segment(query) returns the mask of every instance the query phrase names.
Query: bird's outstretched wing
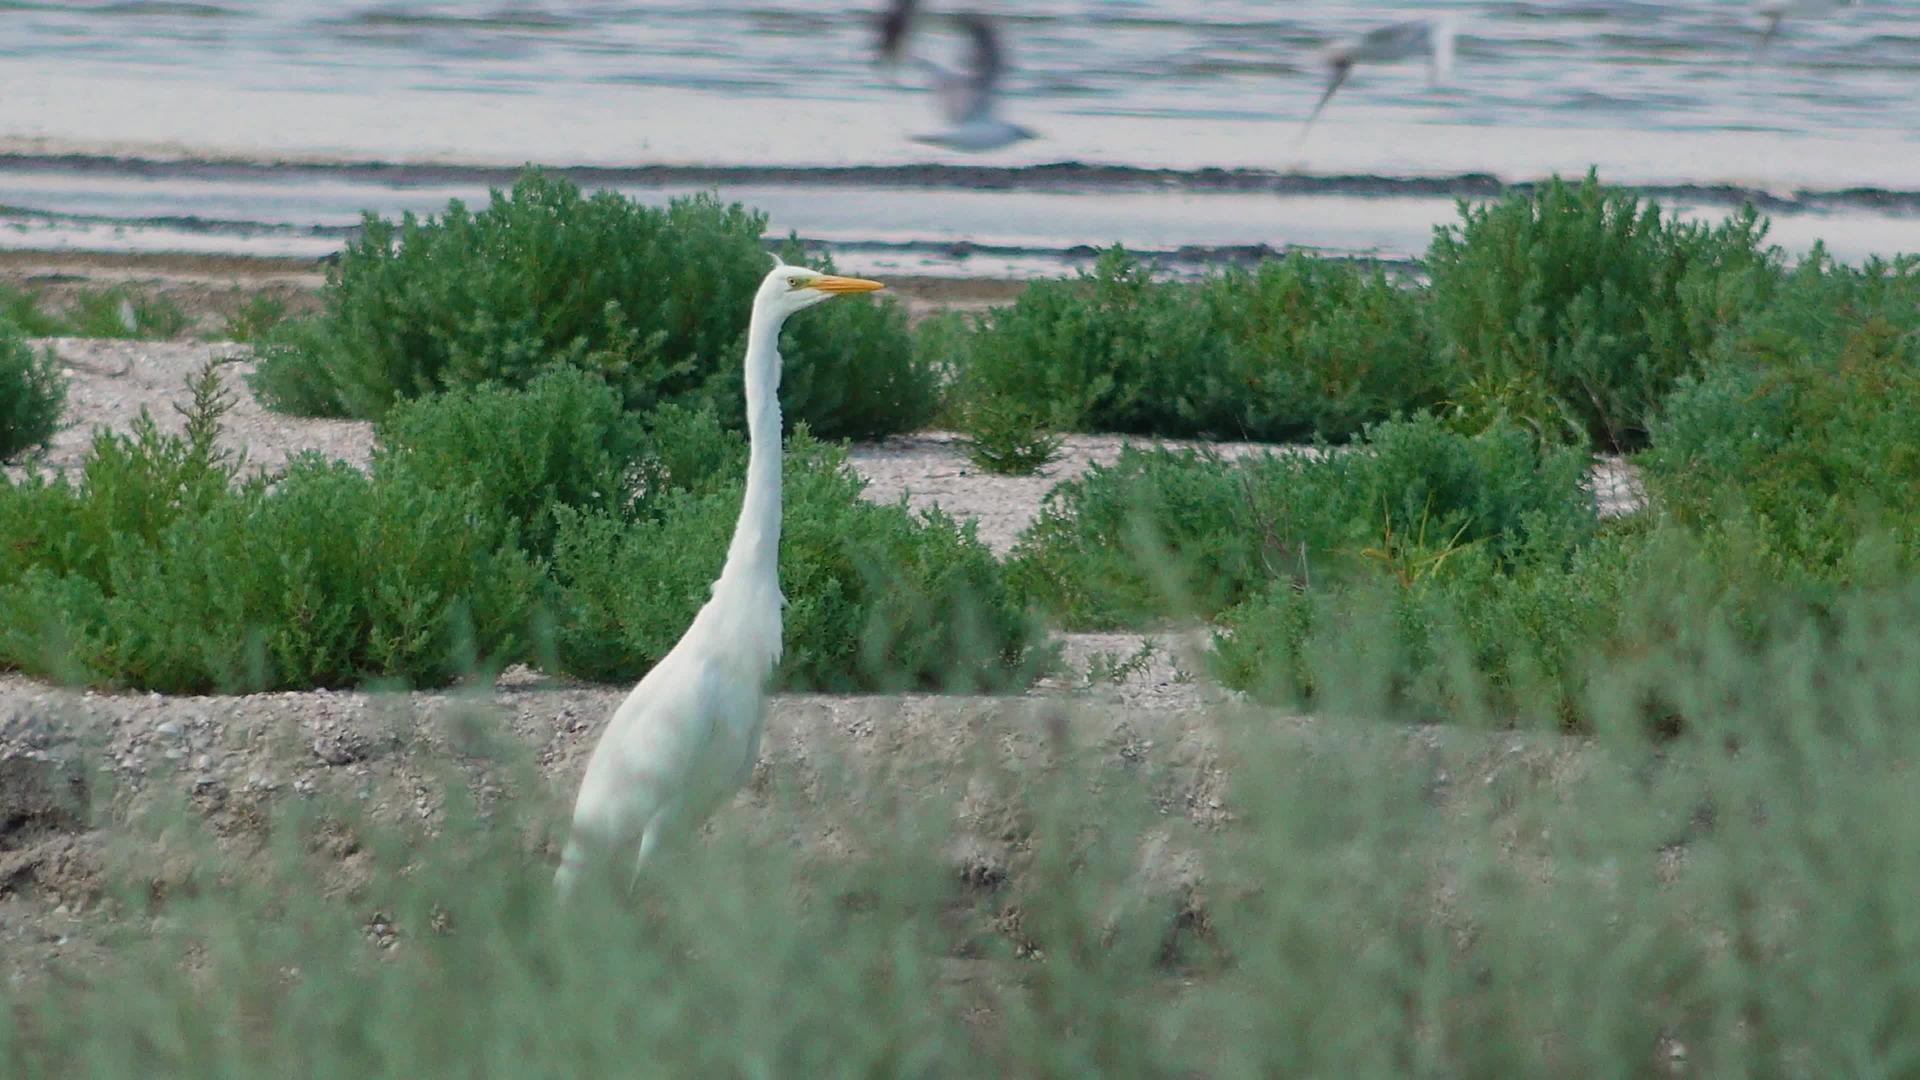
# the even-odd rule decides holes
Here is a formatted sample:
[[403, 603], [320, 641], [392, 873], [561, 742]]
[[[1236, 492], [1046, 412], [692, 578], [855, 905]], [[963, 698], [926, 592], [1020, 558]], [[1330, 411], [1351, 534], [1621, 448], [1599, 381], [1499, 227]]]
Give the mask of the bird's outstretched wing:
[[1427, 21], [1413, 20], [1370, 29], [1361, 36], [1354, 51], [1357, 58], [1380, 60], [1402, 59], [1429, 50], [1431, 46], [1431, 27]]
[[967, 66], [964, 75], [953, 77], [941, 88], [943, 108], [952, 124], [960, 124], [989, 117], [993, 111], [993, 100], [1005, 68], [1005, 59], [995, 29], [986, 17], [977, 13], [963, 13], [954, 19], [969, 38]]
[[876, 46], [878, 60], [889, 64], [897, 62], [903, 50], [918, 9], [918, 0], [892, 0], [887, 9], [877, 17], [878, 35]]

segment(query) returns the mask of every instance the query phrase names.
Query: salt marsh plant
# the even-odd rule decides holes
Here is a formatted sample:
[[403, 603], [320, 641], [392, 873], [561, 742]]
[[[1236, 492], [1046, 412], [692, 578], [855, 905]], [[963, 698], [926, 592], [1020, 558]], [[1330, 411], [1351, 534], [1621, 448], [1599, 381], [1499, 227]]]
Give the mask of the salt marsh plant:
[[50, 303], [45, 293], [0, 285], [0, 320], [10, 321], [28, 336], [128, 339], [173, 339], [185, 330], [191, 320], [175, 301], [130, 287], [86, 288], [75, 291], [65, 303]]
[[[491, 386], [407, 403], [388, 414], [370, 471], [304, 456], [271, 474], [251, 473], [216, 441], [228, 399], [211, 366], [197, 378], [184, 434], [167, 434], [144, 415], [130, 433], [100, 432], [76, 476], [32, 474], [0, 491], [0, 663], [59, 679], [181, 692], [352, 685], [390, 681], [431, 686], [528, 658], [574, 674], [632, 679], [649, 667], [685, 626], [714, 576], [739, 504], [744, 441], [707, 413], [664, 406], [638, 419], [623, 412], [613, 391], [584, 372], [551, 370], [520, 391]], [[785, 685], [801, 688], [1006, 685], [1030, 678], [1031, 622], [1009, 596], [990, 551], [952, 518], [866, 502], [843, 454], [801, 432], [795, 433], [781, 571], [788, 590]]]
[[617, 392], [601, 380], [577, 369], [557, 368], [537, 376], [522, 390], [491, 384], [398, 403], [379, 425], [383, 469], [407, 473], [430, 488], [474, 491], [478, 504], [503, 525], [511, 523], [519, 540], [536, 557], [551, 555], [558, 508], [606, 512], [625, 520], [637, 495], [638, 470], [647, 446], [645, 422], [625, 412]]
[[[713, 406], [722, 416], [738, 416], [739, 363], [749, 299], [767, 267], [764, 215], [701, 195], [653, 209], [606, 190], [588, 197], [563, 178], [531, 170], [477, 212], [454, 200], [437, 218], [404, 217], [398, 224], [371, 215], [329, 276], [320, 316], [286, 325], [266, 346], [253, 386], [268, 404], [286, 411], [379, 418], [399, 400], [490, 382], [518, 387], [555, 365], [580, 368], [609, 383], [628, 409], [644, 410], [664, 402]], [[849, 301], [783, 334], [784, 390], [789, 421], [805, 421], [825, 437], [869, 436], [918, 427], [934, 406], [933, 376], [916, 366], [904, 315], [892, 302]]]
[[[788, 442], [779, 577], [788, 601], [783, 617], [786, 646], [775, 681], [787, 687], [831, 690], [1006, 686], [1031, 680], [1036, 627], [1008, 590], [997, 562], [968, 525], [937, 511], [922, 513], [862, 499], [863, 482], [848, 466], [844, 452], [799, 432]], [[724, 477], [667, 493], [652, 507], [648, 519], [629, 524], [605, 514], [562, 512], [554, 562], [560, 588], [556, 662], [567, 671], [601, 680], [626, 681], [640, 677], [672, 646], [707, 596], [739, 511], [742, 487], [731, 469]]]
[[19, 329], [0, 318], [0, 460], [10, 459], [23, 452], [44, 445], [59, 428], [66, 398], [67, 382], [51, 349], [34, 349]]
[[216, 442], [228, 400], [211, 365], [196, 378], [184, 434], [164, 434], [145, 413], [127, 435], [101, 430], [76, 477], [33, 475], [0, 491], [0, 530], [13, 539], [0, 563], [0, 656], [9, 665], [56, 678], [181, 692], [345, 685], [377, 678], [441, 684], [476, 666], [499, 665], [520, 655], [542, 580], [538, 566], [520, 552], [509, 529], [481, 512], [470, 491], [432, 487], [400, 476], [373, 477], [340, 463], [300, 457], [273, 478], [241, 478], [241, 462]]
[[959, 446], [976, 467], [993, 474], [1021, 476], [1037, 474], [1058, 457], [1064, 441], [1056, 432], [1052, 408], [1047, 402], [1010, 396], [973, 396], [958, 406], [963, 432]]
[[1093, 270], [1074, 281], [1033, 282], [1009, 307], [985, 318], [961, 353], [954, 392], [961, 402], [1027, 400], [1043, 406], [1070, 429], [1286, 441], [1312, 437], [1340, 441], [1357, 433], [1362, 425], [1436, 402], [1441, 397], [1417, 295], [1345, 262], [1296, 255], [1262, 264], [1256, 271], [1229, 269], [1197, 284], [1155, 281], [1149, 267], [1118, 248], [1103, 253]]
[[92, 338], [123, 338], [165, 340], [178, 337], [189, 325], [189, 317], [177, 303], [163, 296], [153, 296], [127, 288], [110, 288], [101, 290], [82, 290], [76, 294], [64, 316], [63, 335]]
[[1654, 447], [1642, 457], [1650, 489], [1670, 514], [1721, 542], [1746, 546], [1780, 578], [1878, 579], [1890, 572], [1904, 580], [1920, 550], [1920, 355], [1920, 259], [1872, 260], [1860, 269], [1837, 265], [1818, 250], [1785, 279], [1772, 306], [1723, 340], [1710, 370], [1681, 382], [1654, 428]]
[[1718, 338], [1764, 304], [1779, 278], [1778, 253], [1764, 244], [1767, 225], [1749, 206], [1715, 226], [1682, 222], [1630, 190], [1603, 186], [1593, 173], [1571, 185], [1557, 177], [1538, 188], [1479, 208], [1461, 204], [1459, 225], [1438, 227], [1424, 261], [1431, 278], [1432, 310], [1453, 407], [1470, 426], [1501, 416], [1528, 425], [1542, 438], [1630, 451], [1645, 445], [1650, 418], [1678, 378], [1699, 369]]
[[1112, 466], [1098, 466], [1052, 490], [1038, 520], [1020, 537], [1008, 570], [1022, 594], [1070, 626], [1087, 628], [1145, 624], [1169, 616], [1212, 616], [1279, 583], [1324, 586], [1356, 572], [1372, 573], [1380, 562], [1413, 559], [1413, 545], [1477, 548], [1493, 567], [1564, 558], [1595, 527], [1592, 499], [1583, 488], [1584, 456], [1569, 450], [1541, 450], [1518, 428], [1502, 427], [1468, 437], [1424, 416], [1371, 426], [1349, 452], [1269, 453], [1230, 461], [1206, 452], [1126, 449]]
[[268, 341], [273, 333], [290, 315], [288, 302], [282, 297], [263, 292], [250, 297], [228, 316], [218, 337], [222, 340], [238, 342]]
[[[544, 838], [555, 815], [533, 764], [545, 735], [407, 782], [404, 813], [370, 812], [364, 782], [315, 773], [309, 795], [208, 821], [162, 778], [139, 801], [99, 807], [102, 824], [137, 842], [111, 848], [99, 891], [63, 896], [80, 957], [0, 985], [0, 1054], [24, 1075], [478, 1075], [785, 1072], [935, 1076], [1014, 1075], [1794, 1075], [1899, 1073], [1919, 1053], [1920, 955], [1910, 932], [1920, 891], [1920, 803], [1906, 765], [1919, 755], [1920, 609], [1912, 595], [1849, 606], [1827, 630], [1749, 650], [1710, 629], [1693, 650], [1649, 656], [1590, 688], [1596, 715], [1632, 715], [1644, 685], [1662, 685], [1703, 719], [1697, 731], [1655, 743], [1630, 724], [1603, 724], [1591, 741], [1399, 731], [1329, 715], [1308, 726], [1252, 712], [1209, 716], [1217, 769], [1146, 750], [1097, 713], [1067, 713], [1048, 725], [994, 714], [971, 718], [972, 750], [952, 757], [953, 740], [829, 739], [777, 751], [766, 785], [634, 897], [587, 892], [571, 910], [552, 904]], [[1328, 682], [1368, 678], [1367, 656], [1328, 657]]]

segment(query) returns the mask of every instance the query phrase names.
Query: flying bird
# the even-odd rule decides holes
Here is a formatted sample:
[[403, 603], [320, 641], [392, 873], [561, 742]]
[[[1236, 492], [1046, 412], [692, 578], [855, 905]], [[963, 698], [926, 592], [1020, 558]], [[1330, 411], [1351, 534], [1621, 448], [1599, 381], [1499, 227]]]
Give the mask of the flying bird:
[[1389, 63], [1423, 56], [1428, 63], [1430, 80], [1436, 83], [1450, 75], [1454, 59], [1457, 29], [1451, 19], [1437, 18], [1407, 21], [1374, 28], [1354, 37], [1338, 41], [1321, 52], [1318, 63], [1329, 70], [1329, 78], [1323, 92], [1302, 129], [1302, 139], [1337, 91], [1359, 63]]
[[646, 674], [618, 708], [591, 755], [576, 801], [570, 831], [555, 879], [562, 896], [571, 894], [595, 854], [632, 852], [635, 876], [663, 840], [691, 831], [747, 780], [757, 756], [763, 727], [766, 686], [782, 650], [782, 597], [777, 576], [781, 523], [781, 417], [777, 391], [782, 368], [777, 342], [784, 322], [795, 313], [837, 296], [882, 289], [882, 283], [786, 265], [776, 258], [752, 304], [745, 356], [745, 393], [750, 449], [743, 503], [726, 557], [710, 596], [678, 643]]
[[954, 20], [969, 38], [968, 66], [964, 74], [952, 72], [928, 60], [919, 61], [929, 71], [942, 111], [950, 127], [943, 131], [913, 137], [918, 141], [966, 151], [992, 150], [1038, 136], [1031, 130], [996, 116], [995, 101], [998, 85], [1007, 67], [996, 30], [987, 18], [977, 13], [964, 13]]
[[887, 9], [879, 15], [877, 22], [879, 37], [876, 45], [877, 61], [889, 67], [898, 63], [918, 12], [918, 0], [892, 0]]
[[1767, 19], [1767, 25], [1755, 53], [1756, 57], [1765, 52], [1777, 35], [1783, 20], [1790, 18], [1817, 18], [1834, 14], [1852, 5], [1855, 0], [1763, 0], [1754, 6], [1756, 14]]

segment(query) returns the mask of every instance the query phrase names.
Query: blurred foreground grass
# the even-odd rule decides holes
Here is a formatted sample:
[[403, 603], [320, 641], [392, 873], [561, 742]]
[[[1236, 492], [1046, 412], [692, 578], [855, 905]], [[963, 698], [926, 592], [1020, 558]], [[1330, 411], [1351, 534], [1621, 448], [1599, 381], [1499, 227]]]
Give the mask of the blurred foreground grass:
[[[186, 786], [149, 781], [143, 798], [114, 798], [105, 890], [88, 908], [102, 946], [96, 960], [15, 980], [0, 1016], [0, 1057], [20, 1076], [823, 1075], [1903, 1075], [1920, 1052], [1920, 792], [1913, 783], [1920, 679], [1920, 604], [1889, 600], [1854, 602], [1823, 631], [1753, 649], [1719, 629], [1657, 663], [1657, 682], [1697, 718], [1682, 735], [1659, 741], [1624, 723], [1583, 741], [1226, 710], [1190, 721], [1212, 748], [1205, 766], [1156, 754], [1095, 713], [999, 708], [978, 700], [942, 741], [859, 733], [774, 745], [771, 769], [747, 801], [638, 884], [556, 911], [549, 886], [549, 835], [560, 815], [529, 747], [514, 739], [451, 753], [424, 795], [434, 811], [381, 813], [351, 779], [261, 805], [247, 829], [189, 807]], [[1647, 675], [1590, 685], [1596, 714], [1632, 712]], [[1195, 798], [1195, 772], [1224, 771], [1217, 801]], [[1323, 677], [1370, 678], [1361, 655]]]

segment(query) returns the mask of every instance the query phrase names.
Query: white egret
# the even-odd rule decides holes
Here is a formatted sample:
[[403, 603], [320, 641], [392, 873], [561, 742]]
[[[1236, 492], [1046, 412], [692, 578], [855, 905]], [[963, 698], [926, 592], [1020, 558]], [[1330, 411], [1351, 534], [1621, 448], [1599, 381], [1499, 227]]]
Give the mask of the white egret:
[[1776, 36], [1783, 21], [1788, 18], [1807, 18], [1824, 17], [1838, 12], [1852, 5], [1855, 0], [1762, 0], [1754, 8], [1756, 14], [1767, 19], [1767, 25], [1755, 55], [1763, 54]]
[[986, 151], [1038, 136], [1032, 131], [995, 115], [995, 97], [1006, 66], [996, 31], [987, 18], [974, 12], [955, 16], [955, 22], [967, 33], [970, 42], [968, 66], [964, 74], [955, 73], [924, 59], [919, 63], [930, 72], [941, 107], [950, 126], [945, 131], [914, 137], [919, 141], [967, 151]]
[[766, 685], [782, 651], [782, 606], [777, 564], [781, 525], [781, 441], [779, 333], [788, 316], [836, 296], [882, 289], [882, 283], [786, 265], [778, 261], [759, 287], [752, 307], [745, 357], [745, 394], [750, 450], [743, 504], [724, 564], [709, 597], [682, 638], [641, 680], [616, 711], [591, 756], [575, 804], [570, 834], [555, 878], [562, 895], [572, 892], [592, 856], [633, 852], [636, 873], [657, 846], [674, 833], [692, 830], [745, 782], [756, 759], [763, 726]]
[[1360, 63], [1386, 63], [1421, 57], [1427, 60], [1431, 82], [1437, 83], [1451, 74], [1454, 58], [1457, 27], [1451, 18], [1443, 17], [1402, 22], [1374, 28], [1354, 37], [1335, 42], [1320, 53], [1319, 64], [1329, 70], [1329, 78], [1323, 92], [1302, 129], [1302, 138], [1334, 95]]

